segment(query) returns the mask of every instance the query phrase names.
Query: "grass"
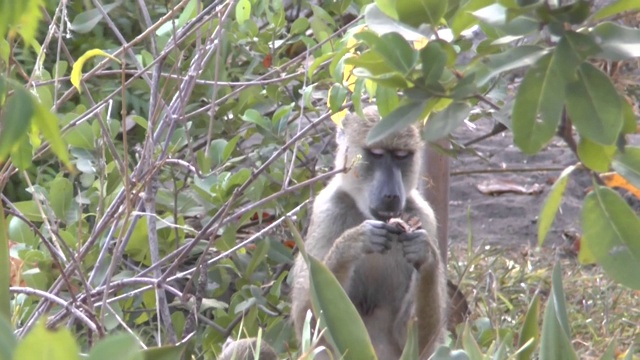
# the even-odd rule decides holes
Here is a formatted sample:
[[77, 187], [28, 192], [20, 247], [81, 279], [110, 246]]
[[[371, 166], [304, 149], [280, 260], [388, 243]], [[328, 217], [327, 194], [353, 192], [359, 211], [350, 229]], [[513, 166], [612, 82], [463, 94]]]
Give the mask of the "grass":
[[[468, 250], [466, 245], [452, 244], [449, 261], [449, 275], [452, 280], [459, 283], [469, 302], [472, 314], [467, 322], [474, 323], [488, 319], [493, 329], [509, 329], [518, 333], [529, 305], [536, 293], [541, 295], [542, 304], [546, 304], [551, 285], [551, 275], [554, 264], [559, 261], [562, 267], [567, 309], [574, 347], [580, 359], [599, 359], [612, 339], [616, 339], [616, 354], [624, 353], [634, 341], [638, 344], [640, 325], [640, 292], [629, 289], [615, 283], [597, 266], [584, 266], [579, 264], [575, 256], [561, 248], [546, 246], [542, 248], [511, 247], [487, 245]], [[543, 305], [539, 322], [542, 323]]]

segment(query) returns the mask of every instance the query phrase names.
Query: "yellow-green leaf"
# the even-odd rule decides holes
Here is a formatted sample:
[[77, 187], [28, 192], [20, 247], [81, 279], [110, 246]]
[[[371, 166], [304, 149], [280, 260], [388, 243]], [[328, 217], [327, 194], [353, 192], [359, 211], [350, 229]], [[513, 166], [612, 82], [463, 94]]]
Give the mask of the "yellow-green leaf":
[[116, 58], [100, 49], [93, 49], [84, 53], [74, 64], [72, 68], [71, 77], [71, 83], [77, 88], [78, 92], [81, 92], [80, 82], [82, 77], [82, 69], [86, 61], [93, 57], [98, 56], [102, 56], [107, 57], [119, 63], [121, 62]]
[[59, 330], [54, 332], [46, 329], [44, 322], [39, 322], [16, 347], [13, 359], [18, 360], [49, 359], [47, 360], [70, 360], [79, 359], [79, 348], [74, 338], [69, 329], [63, 327]]
[[576, 166], [570, 166], [562, 172], [554, 184], [540, 212], [538, 226], [538, 246], [542, 246], [549, 230], [554, 220], [561, 203], [563, 194], [566, 188], [569, 176]]

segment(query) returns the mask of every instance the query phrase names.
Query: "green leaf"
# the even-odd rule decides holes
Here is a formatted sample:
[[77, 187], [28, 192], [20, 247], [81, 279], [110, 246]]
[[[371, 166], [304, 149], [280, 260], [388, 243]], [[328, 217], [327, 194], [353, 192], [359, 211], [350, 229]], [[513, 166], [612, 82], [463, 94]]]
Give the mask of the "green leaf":
[[74, 337], [68, 329], [63, 327], [59, 330], [54, 332], [46, 329], [44, 322], [39, 322], [19, 343], [15, 349], [13, 360], [31, 360], [36, 359], [59, 360], [68, 360], [79, 359], [79, 349]]
[[415, 122], [419, 120], [423, 120], [426, 116], [425, 111], [427, 108], [428, 101], [424, 100], [425, 101], [410, 101], [403, 104], [398, 107], [390, 113], [382, 118], [380, 122], [375, 125], [370, 131], [367, 138], [367, 144], [375, 143], [394, 133], [401, 131]]
[[379, 37], [371, 31], [365, 31], [354, 35], [355, 38], [364, 41], [370, 46], [372, 50], [379, 54], [392, 68], [404, 75], [408, 74], [412, 70], [416, 64], [418, 59], [418, 54], [407, 41], [404, 37], [397, 33], [388, 33]]
[[598, 185], [585, 199], [582, 212], [582, 219], [583, 237], [580, 245], [587, 247], [598, 263], [613, 280], [621, 284], [637, 290], [640, 288], [640, 243], [637, 238], [640, 233], [640, 220], [618, 193], [611, 189]]
[[346, 87], [340, 84], [333, 84], [329, 91], [329, 102], [330, 110], [334, 113], [338, 112], [341, 108], [344, 103], [349, 92]]
[[291, 26], [291, 32], [290, 30], [291, 35], [303, 34], [309, 27], [310, 25], [308, 19], [304, 17], [299, 17], [301, 18], [296, 19]]
[[619, 96], [609, 77], [589, 63], [582, 63], [578, 69], [578, 80], [567, 85], [566, 96], [568, 114], [576, 127], [580, 135], [603, 145], [613, 145], [617, 139], [623, 123], [622, 108]]
[[119, 333], [121, 334], [110, 335], [96, 344], [91, 350], [88, 360], [142, 360], [143, 357], [139, 343], [133, 336], [127, 333]]
[[538, 224], [538, 246], [542, 246], [554, 220], [557, 212], [561, 204], [562, 198], [568, 182], [569, 176], [575, 168], [575, 166], [570, 166], [563, 170], [550, 191], [540, 212]]
[[[397, 20], [397, 16], [388, 16], [377, 6], [371, 4], [366, 7], [364, 12], [366, 24], [369, 29], [379, 34], [395, 32], [403, 36], [405, 40], [411, 42], [425, 39], [425, 36], [413, 28], [402, 23]], [[395, 4], [392, 2], [393, 11], [395, 12]]]
[[367, 50], [361, 54], [357, 56], [349, 56], [345, 59], [344, 63], [356, 67], [360, 67], [366, 69], [375, 76], [394, 72], [393, 68], [391, 67], [385, 59], [373, 50]]
[[470, 359], [475, 360], [482, 360], [484, 359], [482, 351], [471, 330], [471, 326], [467, 323], [464, 328], [462, 336], [462, 345], [463, 349], [467, 352]]
[[518, 346], [519, 350], [516, 359], [519, 360], [528, 360], [532, 358], [534, 351], [537, 347], [540, 335], [540, 330], [538, 324], [540, 309], [540, 296], [536, 294], [530, 304], [518, 338]]
[[442, 75], [448, 58], [440, 43], [436, 41], [430, 41], [420, 52], [420, 57], [422, 65], [422, 72], [425, 80], [425, 84], [428, 84], [438, 82]]
[[[17, 342], [11, 325], [4, 315], [0, 313], [0, 359], [6, 360], [13, 359], [13, 354], [17, 344]], [[4, 221], [1, 218], [0, 221]], [[1, 215], [4, 216], [4, 214]]]
[[189, 354], [189, 342], [176, 345], [170, 345], [158, 347], [154, 347], [148, 348], [142, 351], [143, 357], [144, 360], [165, 360], [184, 359], [188, 359], [192, 357]]
[[[88, 33], [101, 21], [103, 17], [100, 9], [95, 8], [80, 13], [76, 16], [70, 25], [70, 29], [75, 32], [80, 33]], [[107, 14], [113, 9], [119, 5], [120, 5], [120, 1], [111, 4], [103, 5], [101, 6]]]
[[26, 200], [28, 201], [14, 202], [13, 206], [17, 208], [28, 220], [38, 222], [42, 222], [43, 220], [38, 207], [34, 200]]
[[600, 358], [600, 360], [616, 360], [616, 346], [617, 348], [616, 339], [614, 338], [609, 341], [609, 345], [607, 347], [605, 351]]
[[464, 102], [454, 102], [442, 111], [438, 112], [433, 112], [430, 114], [423, 130], [423, 138], [428, 141], [436, 141], [446, 137], [461, 124], [462, 124], [469, 114], [471, 109], [470, 105]]
[[408, 328], [406, 342], [404, 346], [403, 351], [399, 360], [411, 360], [418, 359], [419, 355], [419, 348], [418, 339], [417, 326], [415, 318], [411, 318], [407, 324]]
[[236, 5], [235, 11], [236, 19], [237, 20], [239, 25], [241, 25], [250, 18], [251, 14], [251, 2], [248, 0], [239, 0], [237, 4]]
[[12, 149], [10, 157], [13, 163], [19, 170], [24, 171], [28, 169], [32, 164], [32, 160], [33, 148], [30, 141], [27, 141], [25, 136], [21, 141], [18, 141], [18, 144]]
[[12, 96], [8, 97], [0, 115], [0, 125], [2, 129], [0, 132], [0, 163], [4, 162], [7, 156], [18, 141], [26, 141], [23, 135], [27, 133], [34, 111], [34, 105], [31, 97], [27, 91], [20, 87], [16, 87]]
[[551, 293], [548, 300], [543, 319], [539, 358], [541, 360], [553, 360], [560, 359], [567, 360], [578, 359], [576, 354], [571, 345], [571, 336], [567, 318], [564, 292], [562, 286], [562, 277], [560, 264], [556, 263], [554, 267]]
[[591, 36], [571, 31], [566, 31], [555, 50], [554, 64], [560, 72], [560, 75], [569, 81], [574, 81], [576, 78], [576, 72], [579, 66], [589, 57], [598, 53], [602, 50]]
[[65, 165], [69, 165], [69, 156], [67, 147], [60, 134], [60, 130], [57, 116], [53, 114], [47, 109], [36, 103], [34, 116], [32, 120], [44, 137], [49, 143], [51, 149], [56, 155]]
[[73, 198], [73, 184], [68, 179], [61, 177], [57, 177], [52, 181], [48, 199], [54, 213], [58, 219], [65, 222], [69, 211], [72, 207], [74, 199]]
[[613, 169], [633, 185], [638, 188], [640, 188], [640, 147], [632, 147], [625, 147], [624, 152], [619, 152], [614, 158], [612, 164]]
[[72, 128], [64, 135], [63, 134], [63, 139], [71, 146], [77, 147], [82, 149], [91, 150], [95, 149], [95, 138], [94, 133], [90, 124], [86, 122], [78, 124]]
[[394, 19], [398, 19], [398, 13], [397, 15], [395, 0], [375, 0], [373, 4], [368, 5], [368, 9], [374, 7], [376, 8], [382, 13], [389, 17]]
[[447, 9], [448, 1], [444, 0], [396, 0], [396, 11], [398, 15], [398, 19], [402, 22], [417, 28], [425, 22], [434, 27], [438, 26]]
[[546, 145], [554, 135], [560, 122], [564, 105], [564, 90], [565, 85], [562, 75], [554, 65], [553, 54], [547, 54], [529, 69], [518, 89], [512, 113], [512, 129], [514, 136], [514, 143], [524, 152], [528, 154], [535, 154]]
[[591, 32], [602, 49], [601, 55], [606, 58], [612, 60], [623, 60], [640, 57], [640, 29], [636, 29], [627, 27], [613, 23], [606, 22], [596, 26]]
[[605, 146], [591, 141], [587, 138], [582, 137], [578, 143], [577, 154], [584, 165], [590, 169], [599, 172], [604, 172], [608, 171], [614, 154], [616, 151], [616, 146], [614, 145]]
[[544, 55], [550, 51], [539, 46], [525, 45], [510, 49], [502, 53], [488, 56], [487, 59], [487, 71], [478, 75], [478, 86], [482, 86], [498, 74], [526, 66], [530, 66], [537, 62]]
[[356, 68], [351, 72], [357, 77], [359, 77], [372, 80], [384, 87], [405, 89], [412, 85], [405, 76], [398, 72], [386, 73], [377, 75], [373, 74], [368, 70], [364, 68]]
[[451, 30], [452, 30], [455, 36], [460, 35], [460, 33], [472, 27], [478, 23], [477, 18], [472, 15], [473, 12], [480, 9], [490, 5], [494, 3], [494, 0], [471, 0], [466, 2], [457, 10], [455, 14], [449, 22]]
[[357, 310], [340, 284], [328, 268], [318, 260], [311, 256], [307, 256], [307, 261], [311, 283], [312, 300], [316, 314], [320, 314], [323, 323], [327, 326], [328, 334], [336, 347], [345, 360], [351, 359], [355, 360], [362, 359], [376, 359], [373, 347], [371, 343], [364, 323]]
[[640, 9], [640, 3], [636, 0], [619, 0], [605, 6], [596, 12], [593, 16], [593, 20], [599, 20], [627, 11], [636, 10]]

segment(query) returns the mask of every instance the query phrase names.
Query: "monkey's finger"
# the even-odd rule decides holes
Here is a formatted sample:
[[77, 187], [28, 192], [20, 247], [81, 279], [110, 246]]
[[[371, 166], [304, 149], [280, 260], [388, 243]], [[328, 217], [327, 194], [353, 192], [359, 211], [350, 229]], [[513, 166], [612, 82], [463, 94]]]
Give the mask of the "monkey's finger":
[[403, 231], [395, 226], [381, 221], [375, 220], [366, 220], [365, 223], [369, 226], [378, 229], [386, 231], [386, 232], [398, 235], [402, 233]]

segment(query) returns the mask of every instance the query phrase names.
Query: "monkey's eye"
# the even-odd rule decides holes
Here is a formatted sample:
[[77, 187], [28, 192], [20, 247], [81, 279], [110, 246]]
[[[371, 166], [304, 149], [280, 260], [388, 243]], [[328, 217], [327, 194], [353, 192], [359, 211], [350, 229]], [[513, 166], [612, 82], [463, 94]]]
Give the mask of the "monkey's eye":
[[401, 160], [401, 159], [405, 159], [411, 156], [412, 154], [411, 152], [404, 150], [397, 150], [392, 153], [394, 158]]
[[379, 158], [383, 156], [385, 154], [385, 150], [378, 148], [370, 148], [372, 149], [367, 149], [367, 152], [372, 156], [375, 158]]

